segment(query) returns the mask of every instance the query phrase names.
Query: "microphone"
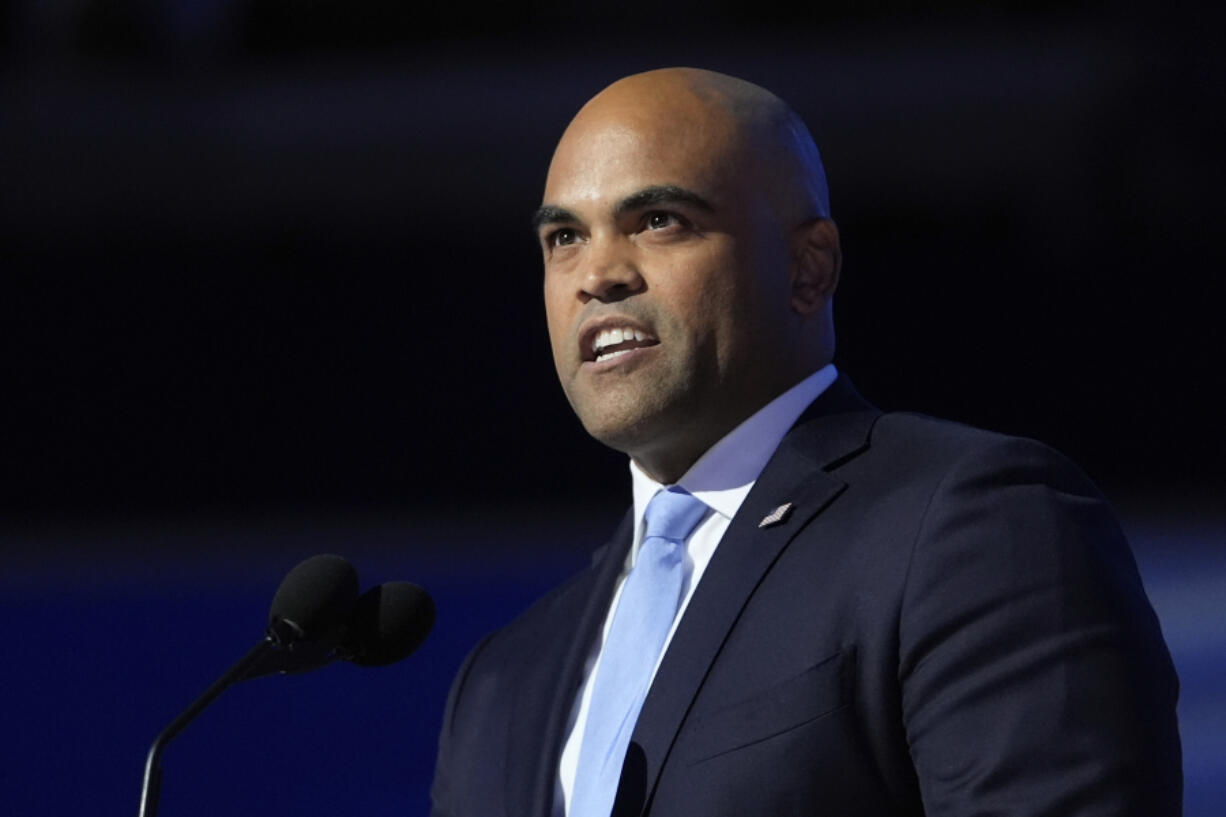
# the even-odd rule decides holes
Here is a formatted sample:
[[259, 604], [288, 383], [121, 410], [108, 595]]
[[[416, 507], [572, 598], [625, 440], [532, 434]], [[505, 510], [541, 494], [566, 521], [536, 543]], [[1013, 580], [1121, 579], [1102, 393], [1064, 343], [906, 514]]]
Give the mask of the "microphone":
[[420, 646], [434, 623], [434, 602], [422, 588], [407, 582], [391, 582], [373, 588], [360, 597], [357, 573], [343, 557], [322, 553], [297, 564], [283, 579], [270, 606], [269, 623], [264, 638], [179, 715], [152, 743], [146, 761], [139, 816], [156, 817], [161, 778], [161, 757], [168, 743], [229, 687], [242, 680], [273, 673], [297, 672], [313, 669], [340, 658], [365, 666], [381, 666], [400, 660]]
[[269, 631], [281, 646], [290, 646], [298, 640], [307, 639], [315, 641], [330, 640], [339, 635], [339, 630], [351, 613], [358, 598], [359, 583], [356, 571], [343, 557], [330, 554], [319, 554], [299, 563], [285, 576], [276, 593], [270, 606]]
[[348, 621], [357, 605], [359, 582], [356, 570], [342, 557], [330, 554], [319, 554], [299, 563], [283, 579], [271, 603], [268, 628], [258, 656], [234, 682], [276, 673], [301, 672], [324, 666], [340, 656], [335, 650], [349, 633]]
[[410, 582], [394, 581], [370, 589], [359, 598], [349, 619], [349, 638], [341, 647], [341, 657], [361, 666], [383, 666], [402, 660], [418, 648], [431, 630], [435, 619], [435, 607], [431, 598], [423, 588]]

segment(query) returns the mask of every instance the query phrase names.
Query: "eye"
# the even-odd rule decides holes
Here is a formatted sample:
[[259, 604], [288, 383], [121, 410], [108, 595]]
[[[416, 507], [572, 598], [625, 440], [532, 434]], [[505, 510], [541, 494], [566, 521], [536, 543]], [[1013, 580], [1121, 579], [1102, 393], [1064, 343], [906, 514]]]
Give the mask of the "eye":
[[661, 211], [656, 211], [646, 214], [644, 222], [647, 230], [659, 230], [667, 228], [671, 226], [681, 224], [679, 217], [672, 213]]
[[547, 234], [545, 238], [545, 243], [549, 248], [570, 245], [576, 243], [579, 239], [577, 231], [572, 228], [560, 228]]

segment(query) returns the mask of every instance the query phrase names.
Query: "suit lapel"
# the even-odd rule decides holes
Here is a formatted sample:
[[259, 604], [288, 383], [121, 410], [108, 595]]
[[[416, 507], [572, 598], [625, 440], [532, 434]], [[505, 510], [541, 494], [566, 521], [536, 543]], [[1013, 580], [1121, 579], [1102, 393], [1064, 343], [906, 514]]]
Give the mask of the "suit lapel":
[[650, 800], [662, 766], [707, 672], [756, 587], [793, 537], [840, 494], [846, 485], [826, 470], [866, 448], [869, 430], [879, 413], [861, 399], [844, 377], [838, 379], [797, 421], [763, 471], [723, 537], [668, 648], [640, 714], [632, 740], [614, 815], [637, 814]]
[[537, 646], [532, 654], [524, 656], [524, 670], [516, 687], [511, 716], [511, 737], [530, 735], [536, 744], [531, 749], [509, 753], [506, 768], [508, 814], [547, 817], [551, 814], [559, 759], [575, 697], [582, 682], [586, 659], [604, 620], [616, 578], [622, 568], [633, 531], [633, 516], [631, 512], [626, 514], [613, 537], [595, 557], [595, 563], [555, 600], [546, 614], [557, 626], [556, 634]]

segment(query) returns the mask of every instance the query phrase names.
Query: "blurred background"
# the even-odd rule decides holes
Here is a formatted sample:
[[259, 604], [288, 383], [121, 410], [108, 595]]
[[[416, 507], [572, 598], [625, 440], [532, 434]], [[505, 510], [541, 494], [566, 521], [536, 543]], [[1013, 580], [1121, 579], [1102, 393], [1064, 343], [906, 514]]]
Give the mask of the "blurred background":
[[453, 4], [353, 0], [13, 0], [0, 6], [0, 607], [8, 636], [0, 671], [0, 782], [6, 814], [135, 814], [145, 750], [160, 729], [261, 636], [271, 595], [290, 566], [319, 551], [348, 555], [367, 584], [408, 578], [436, 596], [439, 625], [419, 653], [386, 670], [333, 666], [308, 675], [259, 679], [232, 689], [180, 737], [166, 755], [163, 815], [425, 815], [442, 702], [453, 672], [474, 642], [587, 561], [630, 501], [624, 459], [587, 439], [555, 384], [543, 322], [538, 251], [528, 223], [556, 137], [585, 99], [622, 74], [685, 63], [737, 74], [777, 91], [807, 119], [824, 152], [846, 259], [838, 304], [839, 364], [871, 401], [1046, 440], [1082, 464], [1118, 507], [1180, 672], [1188, 817], [1217, 815], [1226, 790], [1226, 457], [1223, 304], [1224, 57], [1206, 8], [1139, 3], [885, 0], [787, 11], [748, 2]]

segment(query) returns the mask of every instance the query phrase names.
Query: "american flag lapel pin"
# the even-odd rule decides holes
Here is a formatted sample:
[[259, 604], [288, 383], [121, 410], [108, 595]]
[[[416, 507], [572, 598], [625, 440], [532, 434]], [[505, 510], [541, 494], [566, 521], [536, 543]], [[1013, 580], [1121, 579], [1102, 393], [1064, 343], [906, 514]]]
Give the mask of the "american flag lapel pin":
[[793, 502], [787, 502], [777, 507], [763, 518], [759, 523], [758, 528], [766, 528], [782, 522], [789, 516], [793, 506]]

